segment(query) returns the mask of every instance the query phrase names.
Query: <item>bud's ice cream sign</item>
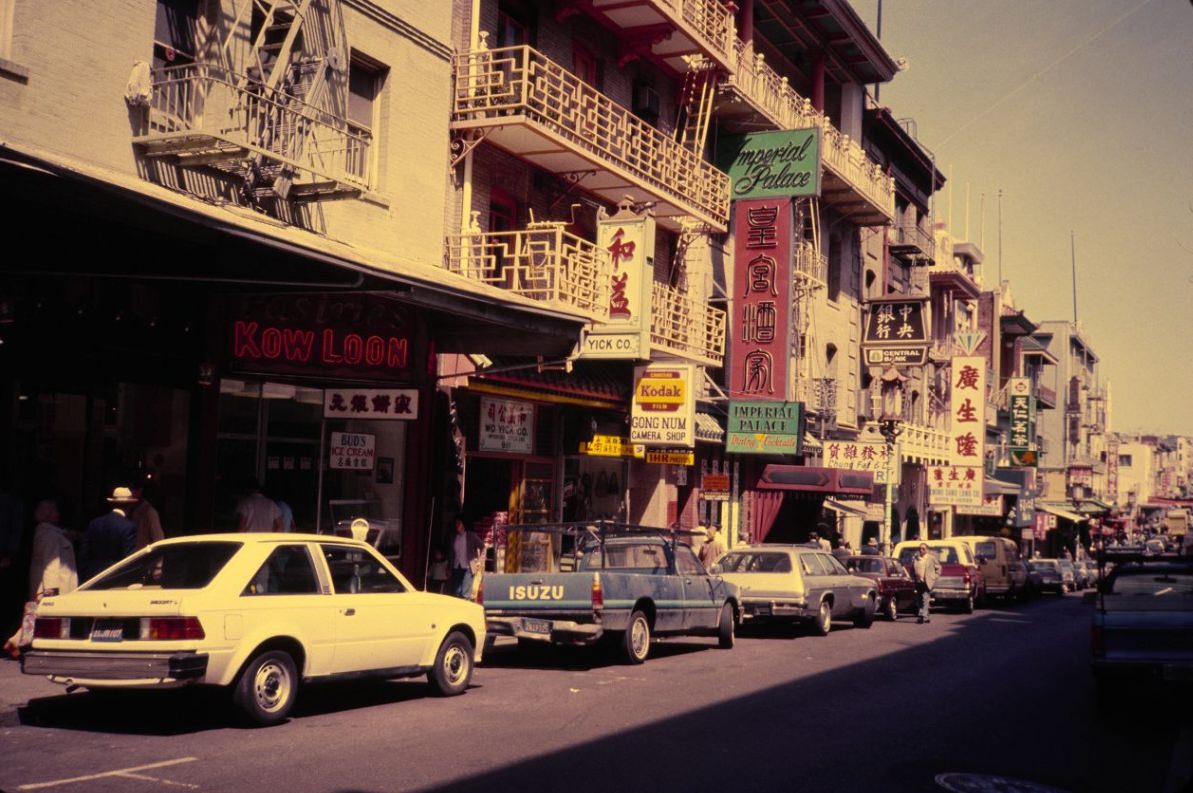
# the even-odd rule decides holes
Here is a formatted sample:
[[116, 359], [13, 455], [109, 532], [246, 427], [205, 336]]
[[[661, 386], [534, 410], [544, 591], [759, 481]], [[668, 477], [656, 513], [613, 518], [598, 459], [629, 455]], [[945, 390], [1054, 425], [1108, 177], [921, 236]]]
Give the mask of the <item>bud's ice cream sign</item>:
[[695, 400], [694, 387], [695, 367], [690, 365], [651, 364], [634, 369], [634, 390], [632, 400], [630, 442], [650, 446], [668, 446], [695, 447]]

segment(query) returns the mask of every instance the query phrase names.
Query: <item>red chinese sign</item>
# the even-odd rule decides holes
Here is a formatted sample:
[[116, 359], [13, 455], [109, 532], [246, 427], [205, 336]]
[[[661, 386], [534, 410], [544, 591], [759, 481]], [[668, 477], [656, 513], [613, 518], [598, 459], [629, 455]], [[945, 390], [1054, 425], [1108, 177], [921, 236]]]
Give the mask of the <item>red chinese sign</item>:
[[418, 391], [414, 389], [370, 389], [350, 387], [329, 388], [324, 391], [324, 405], [323, 414], [325, 418], [389, 420], [413, 420], [418, 418]]
[[790, 198], [737, 201], [734, 206], [735, 280], [730, 396], [757, 399], [788, 400], [789, 363], [791, 356], [791, 280], [793, 204]]
[[952, 358], [950, 389], [951, 426], [950, 431], [950, 452], [953, 464], [959, 466], [971, 466], [981, 468], [985, 464], [986, 404], [986, 358], [973, 356]]

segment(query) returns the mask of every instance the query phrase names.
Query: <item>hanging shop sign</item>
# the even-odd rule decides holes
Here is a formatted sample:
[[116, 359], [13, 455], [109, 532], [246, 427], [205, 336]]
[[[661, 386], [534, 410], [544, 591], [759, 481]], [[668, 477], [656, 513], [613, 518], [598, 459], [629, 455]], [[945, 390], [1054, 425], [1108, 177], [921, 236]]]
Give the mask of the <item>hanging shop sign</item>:
[[790, 395], [789, 366], [792, 356], [792, 257], [793, 201], [789, 198], [781, 199], [737, 201], [734, 206], [734, 232], [735, 260], [741, 266], [735, 267], [732, 338], [729, 385], [731, 398], [787, 401]]
[[1035, 514], [1035, 518], [1033, 523], [1034, 539], [1041, 542], [1046, 541], [1047, 532], [1050, 527], [1050, 519], [1054, 521], [1056, 517], [1038, 510]]
[[805, 415], [802, 402], [756, 401], [730, 401], [726, 447], [727, 452], [750, 454], [786, 454], [797, 455], [803, 453], [802, 443], [805, 430]]
[[1119, 442], [1117, 438], [1112, 438], [1107, 441], [1106, 462], [1106, 501], [1116, 505], [1118, 501], [1119, 459]]
[[597, 247], [610, 261], [608, 319], [594, 325], [581, 342], [578, 358], [639, 360], [650, 358], [649, 323], [656, 227], [654, 218], [647, 210], [636, 214], [629, 203], [623, 203], [613, 216], [598, 220]]
[[514, 400], [482, 398], [478, 434], [478, 450], [487, 451], [529, 454], [533, 453], [535, 433], [535, 408], [532, 403]]
[[1008, 449], [1014, 459], [1022, 460], [1025, 453], [1030, 451], [1035, 433], [1035, 407], [1030, 378], [1011, 378], [1008, 382], [1008, 408], [1010, 428]]
[[370, 295], [323, 296], [299, 295], [282, 295], [269, 297], [250, 296], [234, 299], [228, 333], [230, 345], [230, 370], [329, 377], [379, 378], [409, 380], [417, 369], [414, 359], [414, 323], [406, 307]]
[[729, 474], [711, 473], [705, 473], [701, 475], [700, 492], [700, 498], [709, 501], [729, 501], [731, 483]]
[[977, 466], [980, 472], [985, 462], [986, 393], [987, 371], [985, 358], [974, 356], [952, 357], [950, 399], [951, 422], [950, 435], [950, 448], [951, 460], [954, 466]]
[[983, 496], [982, 502], [979, 506], [965, 505], [961, 505], [957, 507], [956, 512], [962, 515], [996, 517], [1000, 517], [1004, 514], [1003, 505], [1003, 496], [999, 494]]
[[718, 159], [731, 179], [731, 199], [736, 200], [773, 197], [820, 196], [820, 162], [821, 136], [819, 127], [756, 133], [724, 139]]
[[613, 457], [628, 457], [643, 458], [645, 453], [645, 447], [640, 444], [631, 444], [629, 437], [624, 437], [604, 435], [594, 435], [591, 441], [580, 443], [579, 453], [590, 456]]
[[634, 388], [631, 407], [631, 442], [656, 447], [680, 447], [693, 448], [695, 441], [695, 400], [694, 387], [696, 368], [692, 365], [650, 364], [634, 368]]
[[870, 365], [922, 365], [926, 362], [929, 343], [925, 320], [926, 310], [926, 300], [901, 300], [897, 301], [878, 301], [870, 304], [865, 326], [862, 347], [866, 363]]
[[929, 467], [927, 480], [930, 504], [934, 506], [959, 506], [980, 507], [983, 503], [983, 479], [981, 467], [939, 466]]
[[889, 476], [893, 476], [892, 485], [899, 482], [900, 457], [897, 451], [882, 442], [824, 441], [824, 463], [829, 466], [846, 470], [869, 471], [873, 472], [875, 484], [886, 484]]
[[660, 450], [656, 451], [646, 451], [645, 456], [646, 462], [650, 464], [664, 464], [680, 466], [691, 466], [695, 464], [695, 460], [694, 451], [686, 450]]
[[369, 388], [329, 388], [324, 390], [323, 418], [385, 420], [413, 420], [418, 418], [418, 391], [414, 389], [370, 389]]
[[341, 469], [365, 471], [373, 470], [375, 463], [375, 435], [362, 433], [348, 432], [331, 432], [330, 437], [330, 449], [329, 468], [334, 469]]

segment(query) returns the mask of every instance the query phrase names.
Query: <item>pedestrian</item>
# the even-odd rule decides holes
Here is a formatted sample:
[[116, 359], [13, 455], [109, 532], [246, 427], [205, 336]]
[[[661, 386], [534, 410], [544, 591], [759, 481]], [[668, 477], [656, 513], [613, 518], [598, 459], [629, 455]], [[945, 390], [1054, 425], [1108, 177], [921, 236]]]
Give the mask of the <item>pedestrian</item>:
[[110, 511], [89, 522], [81, 541], [78, 559], [79, 579], [86, 581], [135, 551], [136, 537], [136, 526], [127, 514], [137, 502], [130, 488], [118, 485], [107, 500], [112, 506]]
[[930, 553], [927, 543], [920, 543], [919, 552], [913, 562], [913, 575], [919, 606], [917, 623], [922, 624], [930, 621], [930, 610], [931, 592], [941, 572], [940, 562], [935, 554]]
[[861, 554], [866, 555], [881, 555], [881, 553], [875, 537], [870, 537], [861, 550]]
[[701, 561], [706, 569], [710, 568], [718, 559], [726, 553], [726, 548], [723, 542], [720, 538], [718, 528], [714, 525], [708, 527], [706, 533], [706, 539], [700, 550], [699, 557]]
[[818, 544], [821, 550], [825, 552], [831, 552], [832, 548], [832, 544], [828, 538], [828, 534], [830, 530], [828, 526], [822, 523], [817, 526], [821, 530], [816, 534]]
[[137, 500], [137, 505], [131, 512], [129, 516], [136, 526], [136, 536], [135, 549], [140, 549], [165, 538], [158, 511], [148, 499], [146, 484], [132, 487], [132, 494]]
[[275, 502], [281, 515], [282, 524], [280, 530], [283, 532], [294, 532], [294, 521], [293, 510], [287, 502], [278, 498]]
[[[56, 525], [61, 519], [56, 502], [48, 499], [38, 503], [33, 514], [37, 524], [34, 535], [30, 571], [29, 603], [36, 604], [42, 597], [68, 593], [77, 588], [78, 582], [74, 549], [71, 541], [65, 530]], [[19, 658], [22, 647], [31, 643], [32, 637], [23, 625], [5, 643], [4, 652], [14, 658]]]
[[484, 551], [484, 544], [474, 532], [469, 531], [463, 519], [458, 516], [455, 520], [455, 534], [452, 541], [449, 593], [461, 598], [470, 599], [472, 592], [473, 577], [480, 572]]
[[853, 555], [852, 549], [848, 540], [839, 542], [838, 546], [832, 550], [832, 554], [839, 560], [843, 561]]
[[448, 561], [442, 549], [436, 547], [433, 552], [433, 559], [429, 567], [429, 591], [437, 593], [444, 593], [446, 589], [448, 580]]
[[246, 482], [245, 494], [237, 504], [236, 513], [238, 520], [238, 530], [242, 532], [277, 532], [283, 530], [283, 520], [281, 511], [275, 502], [262, 493], [259, 483], [253, 478]]

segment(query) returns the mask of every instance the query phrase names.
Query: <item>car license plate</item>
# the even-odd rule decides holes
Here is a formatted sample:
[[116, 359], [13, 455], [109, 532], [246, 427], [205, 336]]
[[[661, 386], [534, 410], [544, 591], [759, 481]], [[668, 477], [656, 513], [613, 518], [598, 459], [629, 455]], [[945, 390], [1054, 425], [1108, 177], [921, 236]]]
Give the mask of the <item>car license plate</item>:
[[1165, 681], [1188, 681], [1193, 680], [1193, 666], [1164, 665], [1162, 672], [1162, 676]]
[[91, 635], [91, 640], [97, 642], [120, 642], [123, 638], [123, 624], [119, 621], [110, 621], [97, 620], [93, 628]]
[[755, 615], [760, 616], [770, 616], [772, 612], [772, 609], [770, 605], [756, 605], [754, 608]]
[[532, 619], [524, 618], [522, 626], [525, 632], [548, 635], [551, 633], [551, 623], [546, 620]]

